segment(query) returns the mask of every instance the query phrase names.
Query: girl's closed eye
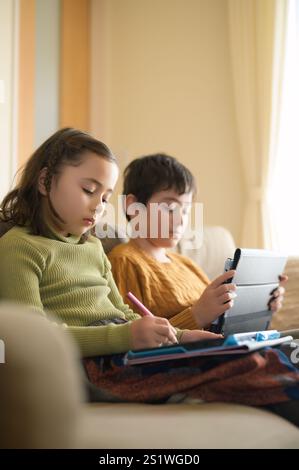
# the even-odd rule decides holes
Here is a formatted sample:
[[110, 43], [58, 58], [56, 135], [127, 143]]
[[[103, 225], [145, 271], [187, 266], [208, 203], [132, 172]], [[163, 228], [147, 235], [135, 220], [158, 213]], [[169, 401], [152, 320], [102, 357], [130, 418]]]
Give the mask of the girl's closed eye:
[[[85, 193], [91, 196], [92, 194], [93, 196], [96, 192], [96, 190], [91, 190], [86, 188], [82, 188]], [[109, 202], [107, 197], [103, 197], [102, 199], [102, 203], [107, 204]]]
[[84, 192], [90, 195], [93, 195], [94, 193], [94, 191], [92, 191], [86, 188], [82, 188]]

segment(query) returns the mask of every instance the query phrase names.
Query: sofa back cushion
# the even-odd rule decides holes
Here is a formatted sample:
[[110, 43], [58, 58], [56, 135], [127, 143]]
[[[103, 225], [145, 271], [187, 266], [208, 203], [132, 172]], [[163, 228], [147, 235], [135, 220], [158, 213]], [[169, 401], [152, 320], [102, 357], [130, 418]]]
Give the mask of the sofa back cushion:
[[273, 316], [272, 323], [270, 327], [274, 329], [283, 330], [295, 329], [299, 328], [299, 288], [298, 290], [299, 282], [299, 257], [290, 257], [288, 260], [285, 271], [289, 278], [286, 287], [282, 309]]
[[11, 222], [5, 222], [0, 220], [0, 237], [4, 235], [6, 232], [12, 228], [14, 224]]

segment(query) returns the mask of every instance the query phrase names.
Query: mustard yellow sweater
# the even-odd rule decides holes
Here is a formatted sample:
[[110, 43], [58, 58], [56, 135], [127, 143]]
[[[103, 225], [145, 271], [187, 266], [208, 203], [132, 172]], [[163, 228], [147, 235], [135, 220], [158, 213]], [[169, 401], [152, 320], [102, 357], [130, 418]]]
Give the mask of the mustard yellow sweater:
[[[130, 321], [141, 317], [135, 313], [124, 302], [118, 291], [112, 276], [109, 262], [104, 252], [100, 241], [96, 237], [91, 237], [83, 244], [78, 244], [79, 239], [72, 236], [66, 238], [51, 232], [48, 237], [30, 235], [26, 228], [14, 227], [0, 238], [0, 300], [10, 300], [30, 306], [45, 316], [45, 312], [52, 312], [63, 322], [67, 324], [70, 332], [74, 337], [80, 348], [83, 356], [90, 356], [110, 354], [125, 352], [131, 348]], [[111, 323], [104, 326], [89, 326], [90, 324], [104, 320], [109, 321], [116, 318], [129, 321], [122, 324]]]
[[[167, 318], [173, 326], [183, 329], [193, 329], [198, 328], [190, 312], [192, 305], [197, 301], [208, 284], [209, 280], [202, 270], [188, 258], [179, 254], [168, 252], [170, 263], [163, 263], [158, 261], [137, 246], [133, 239], [129, 243], [116, 246], [108, 255], [112, 268], [113, 275], [123, 299], [129, 290], [144, 303], [155, 315]], [[137, 308], [128, 301], [132, 309], [137, 312]]]

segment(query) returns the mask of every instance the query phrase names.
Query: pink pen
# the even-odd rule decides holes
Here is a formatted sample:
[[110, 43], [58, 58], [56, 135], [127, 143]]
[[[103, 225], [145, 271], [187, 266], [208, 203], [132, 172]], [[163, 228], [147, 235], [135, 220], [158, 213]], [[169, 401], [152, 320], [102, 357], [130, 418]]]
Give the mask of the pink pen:
[[127, 293], [127, 298], [137, 307], [142, 315], [145, 316], [153, 316], [153, 314], [130, 292]]

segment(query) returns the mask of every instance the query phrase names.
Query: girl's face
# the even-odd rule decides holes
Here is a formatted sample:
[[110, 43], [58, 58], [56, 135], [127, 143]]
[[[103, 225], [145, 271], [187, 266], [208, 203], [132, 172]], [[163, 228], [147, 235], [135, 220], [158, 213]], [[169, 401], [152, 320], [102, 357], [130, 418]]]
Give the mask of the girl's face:
[[176, 246], [182, 237], [188, 222], [189, 213], [191, 209], [192, 199], [193, 195], [191, 191], [190, 193], [178, 194], [174, 189], [170, 189], [154, 193], [147, 203], [147, 224], [148, 230], [147, 232], [148, 238], [153, 245], [160, 247], [170, 248]]
[[[63, 236], [71, 235], [80, 236], [95, 225], [102, 213], [111, 195], [116, 183], [118, 176], [118, 168], [116, 164], [107, 160], [92, 152], [87, 151], [82, 158], [82, 162], [77, 166], [66, 165], [62, 167], [58, 175], [53, 175], [50, 193], [50, 197], [53, 207], [60, 217], [66, 223], [62, 223], [57, 224], [56, 219], [54, 226]], [[48, 210], [50, 221], [52, 225], [51, 214]], [[40, 190], [42, 194], [47, 195], [41, 189]]]

